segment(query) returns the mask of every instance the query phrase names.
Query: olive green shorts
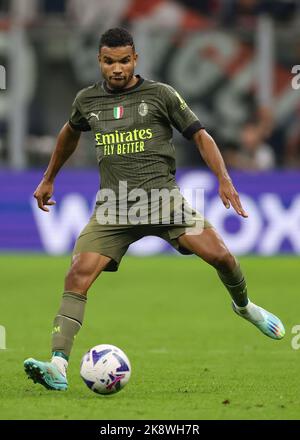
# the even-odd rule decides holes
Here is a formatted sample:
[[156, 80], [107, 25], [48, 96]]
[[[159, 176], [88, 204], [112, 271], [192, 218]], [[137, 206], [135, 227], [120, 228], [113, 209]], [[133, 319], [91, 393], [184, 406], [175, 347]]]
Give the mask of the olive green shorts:
[[105, 269], [105, 271], [117, 271], [122, 258], [131, 244], [146, 236], [156, 236], [165, 240], [178, 251], [183, 254], [191, 254], [188, 250], [179, 246], [177, 239], [183, 234], [195, 235], [201, 233], [203, 229], [213, 227], [201, 214], [197, 213], [196, 222], [193, 226], [182, 224], [171, 224], [163, 225], [159, 224], [155, 225], [149, 224], [126, 225], [114, 224], [101, 224], [97, 221], [96, 210], [95, 210], [89, 222], [80, 234], [74, 246], [73, 255], [85, 252], [95, 252], [111, 258], [112, 260]]

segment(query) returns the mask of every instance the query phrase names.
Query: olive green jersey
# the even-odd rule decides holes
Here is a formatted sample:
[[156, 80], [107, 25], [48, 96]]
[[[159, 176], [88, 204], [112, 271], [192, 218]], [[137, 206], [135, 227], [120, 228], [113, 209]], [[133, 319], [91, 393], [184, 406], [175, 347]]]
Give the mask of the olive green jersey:
[[148, 192], [152, 189], [166, 188], [171, 189], [176, 187], [175, 176], [176, 167], [175, 162], [175, 151], [172, 139], [172, 126], [181, 132], [189, 140], [199, 129], [203, 128], [198, 119], [178, 93], [169, 85], [158, 82], [146, 80], [137, 75], [138, 81], [133, 87], [119, 91], [113, 91], [107, 88], [105, 81], [97, 83], [80, 91], [77, 95], [73, 104], [71, 117], [69, 122], [72, 128], [82, 131], [92, 130], [95, 138], [95, 144], [101, 179], [101, 188], [112, 189], [118, 195], [119, 181], [126, 181], [128, 190], [136, 188], [141, 188]]

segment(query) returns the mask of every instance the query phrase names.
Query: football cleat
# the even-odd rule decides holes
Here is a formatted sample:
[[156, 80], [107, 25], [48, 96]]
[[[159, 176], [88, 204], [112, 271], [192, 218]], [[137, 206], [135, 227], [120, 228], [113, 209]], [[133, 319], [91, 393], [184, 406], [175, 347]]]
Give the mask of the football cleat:
[[254, 304], [249, 301], [246, 307], [241, 308], [236, 306], [234, 302], [232, 302], [232, 307], [235, 313], [254, 324], [260, 331], [270, 338], [278, 340], [283, 338], [285, 334], [285, 329], [282, 323], [279, 318], [262, 308]]
[[49, 390], [66, 390], [68, 386], [67, 378], [60, 372], [55, 364], [48, 362], [44, 362], [38, 361], [32, 358], [30, 358], [24, 361], [24, 368], [28, 378], [32, 379], [34, 383], [39, 383]]

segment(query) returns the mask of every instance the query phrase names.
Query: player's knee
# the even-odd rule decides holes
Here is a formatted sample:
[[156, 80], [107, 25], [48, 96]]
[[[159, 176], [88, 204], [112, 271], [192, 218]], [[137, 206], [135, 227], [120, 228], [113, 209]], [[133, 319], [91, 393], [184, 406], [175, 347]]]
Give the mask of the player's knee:
[[215, 267], [217, 270], [222, 271], [228, 271], [233, 270], [236, 265], [236, 261], [233, 255], [226, 249], [225, 249], [211, 257], [211, 265]]
[[92, 274], [91, 274], [87, 271], [75, 265], [71, 267], [65, 278], [65, 290], [73, 291], [78, 292], [84, 294], [86, 294], [92, 282]]

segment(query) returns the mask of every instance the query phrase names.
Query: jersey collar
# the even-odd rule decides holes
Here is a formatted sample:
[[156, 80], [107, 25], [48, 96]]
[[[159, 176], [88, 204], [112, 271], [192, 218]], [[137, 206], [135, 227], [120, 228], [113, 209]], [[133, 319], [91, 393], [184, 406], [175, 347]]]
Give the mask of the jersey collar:
[[124, 89], [118, 90], [112, 90], [107, 87], [105, 79], [102, 83], [102, 85], [105, 91], [110, 94], [121, 94], [126, 93], [135, 89], [139, 87], [144, 81], [144, 79], [138, 74], [134, 76], [136, 76], [138, 80], [134, 86]]

